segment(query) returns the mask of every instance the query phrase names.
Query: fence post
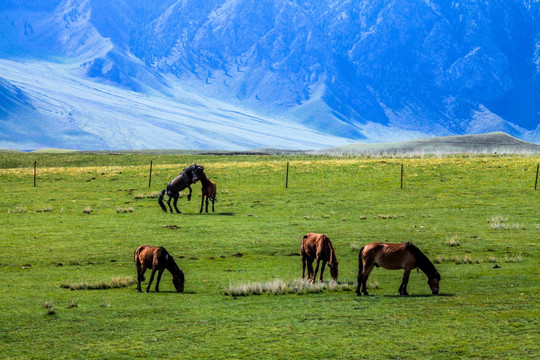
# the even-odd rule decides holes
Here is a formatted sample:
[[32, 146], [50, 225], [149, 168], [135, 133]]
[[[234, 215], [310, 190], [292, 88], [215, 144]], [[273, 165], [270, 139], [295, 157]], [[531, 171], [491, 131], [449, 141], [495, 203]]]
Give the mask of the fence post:
[[34, 161], [34, 187], [36, 187], [36, 183], [37, 171], [37, 161]]
[[403, 189], [403, 178], [404, 168], [402, 163], [401, 166], [401, 174], [400, 189]]
[[288, 188], [288, 184], [289, 172], [289, 162], [287, 162], [286, 175], [286, 188]]
[[148, 187], [151, 187], [152, 172], [152, 168], [153, 162], [151, 159], [150, 167], [149, 178], [149, 183]]
[[537, 169], [535, 183], [535, 190], [537, 190], [538, 179], [540, 167], [540, 164], [537, 164]]

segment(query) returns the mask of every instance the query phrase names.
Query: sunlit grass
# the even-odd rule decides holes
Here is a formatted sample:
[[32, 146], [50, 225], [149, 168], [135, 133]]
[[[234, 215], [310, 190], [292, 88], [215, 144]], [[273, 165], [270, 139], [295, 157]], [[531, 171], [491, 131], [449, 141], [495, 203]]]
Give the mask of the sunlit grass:
[[[4, 286], [0, 287], [0, 305], [3, 336], [0, 358], [168, 358], [178, 356], [188, 358], [447, 358], [526, 358], [540, 351], [536, 343], [538, 289], [537, 274], [539, 214], [534, 178], [539, 157], [497, 156], [331, 158], [312, 156], [246, 156], [59, 154], [0, 154], [0, 235], [3, 242], [0, 265]], [[358, 250], [367, 243], [412, 241], [431, 259], [442, 276], [440, 296], [431, 296], [424, 272], [411, 272], [407, 298], [397, 293], [404, 272], [375, 268], [368, 279], [369, 297], [357, 297], [354, 291], [358, 268]], [[173, 177], [191, 163], [199, 163], [218, 185], [218, 205], [215, 213], [200, 215], [200, 183], [194, 184], [191, 203], [183, 196], [177, 201], [182, 214], [164, 214], [155, 199]], [[176, 293], [170, 273], [164, 271], [159, 293], [138, 294], [133, 283], [136, 275], [133, 252], [142, 243], [166, 247], [185, 274], [185, 293]], [[326, 233], [332, 240], [339, 263], [339, 283], [294, 284], [302, 272], [300, 241], [307, 232]], [[499, 216], [499, 224], [520, 224], [519, 229], [491, 229], [492, 216]], [[33, 158], [38, 162], [37, 187], [33, 186]], [[44, 300], [54, 307], [54, 317], [45, 315]], [[404, 188], [400, 190], [400, 165], [404, 163]], [[285, 170], [289, 161], [289, 187], [285, 189]], [[128, 278], [129, 282], [113, 284], [113, 277]], [[153, 161], [152, 183], [149, 187], [149, 163]], [[324, 280], [330, 276], [327, 265]], [[149, 282], [150, 269], [143, 285]]]

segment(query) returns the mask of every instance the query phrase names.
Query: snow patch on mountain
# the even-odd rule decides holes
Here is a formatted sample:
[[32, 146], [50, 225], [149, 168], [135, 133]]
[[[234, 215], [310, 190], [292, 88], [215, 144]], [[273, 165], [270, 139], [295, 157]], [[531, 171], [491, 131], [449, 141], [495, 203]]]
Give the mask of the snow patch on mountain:
[[[310, 148], [314, 149], [350, 142], [345, 139], [314, 131], [306, 127], [276, 119], [262, 117], [219, 101], [190, 93], [177, 87], [177, 96], [173, 98], [143, 94], [120, 88], [83, 79], [72, 73], [72, 64], [58, 64], [38, 62], [17, 62], [0, 60], [0, 73], [10, 82], [24, 93], [41, 117], [47, 120], [44, 140], [22, 141], [18, 135], [16, 141], [0, 138], [0, 147], [20, 149], [51, 147], [85, 150], [100, 149], [121, 149], [144, 148], [167, 149], [221, 149], [244, 150], [262, 147], [276, 147], [285, 149]], [[19, 136], [25, 132], [33, 133], [33, 122], [17, 123], [22, 119], [8, 117], [6, 121], [12, 126], [19, 126]], [[81, 135], [81, 142], [74, 141], [73, 134]]]

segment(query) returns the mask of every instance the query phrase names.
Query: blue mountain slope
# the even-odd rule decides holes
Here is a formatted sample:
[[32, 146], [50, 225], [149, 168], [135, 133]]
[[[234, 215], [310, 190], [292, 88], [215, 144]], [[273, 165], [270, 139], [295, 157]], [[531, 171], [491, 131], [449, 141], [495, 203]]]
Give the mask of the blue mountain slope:
[[400, 140], [429, 135], [446, 135], [504, 131], [526, 140], [540, 142], [540, 2], [527, 0], [506, 0], [454, 2], [438, 0], [333, 0], [324, 2], [261, 0], [115, 0], [46, 0], [38, 2], [6, 0], [0, 6], [2, 28], [6, 29], [0, 36], [1, 58], [17, 61], [32, 59], [68, 62], [76, 76], [144, 94], [174, 99], [183, 91], [232, 104], [241, 112], [251, 112], [263, 117], [280, 119], [335, 136], [335, 141], [358, 140], [377, 141]]

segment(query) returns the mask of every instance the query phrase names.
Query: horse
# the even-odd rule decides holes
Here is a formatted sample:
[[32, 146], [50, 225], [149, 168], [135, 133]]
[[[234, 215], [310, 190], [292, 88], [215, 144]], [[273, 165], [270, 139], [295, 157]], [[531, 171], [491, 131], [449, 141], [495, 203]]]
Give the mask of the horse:
[[404, 269], [404, 272], [401, 284], [399, 288], [399, 294], [403, 296], [407, 296], [407, 286], [411, 269], [418, 268], [426, 274], [428, 278], [427, 282], [433, 295], [439, 294], [439, 283], [441, 276], [433, 264], [420, 249], [410, 242], [402, 243], [403, 244], [374, 242], [367, 245], [361, 248], [359, 254], [359, 268], [358, 272], [356, 294], [361, 297], [361, 291], [364, 295], [368, 295], [366, 288], [366, 282], [374, 266], [381, 266], [386, 269], [393, 270]]
[[205, 200], [206, 198], [206, 213], [208, 213], [209, 198], [212, 202], [212, 212], [214, 212], [214, 204], [216, 199], [216, 195], [217, 189], [216, 184], [208, 178], [204, 172], [201, 172], [199, 178], [202, 186], [201, 189], [202, 195], [201, 193], [202, 198], [201, 202], [200, 213], [202, 213]]
[[[305, 276], [306, 263], [308, 271], [307, 280], [314, 282], [318, 271], [320, 262], [322, 261], [322, 265], [320, 275], [320, 281], [323, 282], [323, 274], [326, 263], [328, 263], [333, 281], [337, 281], [338, 275], [338, 263], [333, 246], [329, 238], [324, 234], [309, 233], [303, 236], [301, 245], [302, 265], [302, 280]], [[316, 267], [313, 271], [313, 261], [316, 260]]]
[[155, 292], [159, 292], [159, 285], [163, 271], [166, 269], [172, 274], [174, 280], [172, 280], [177, 292], [184, 292], [184, 273], [180, 270], [173, 257], [167, 251], [164, 247], [156, 247], [148, 245], [141, 245], [135, 250], [134, 257], [137, 274], [137, 279], [138, 283], [136, 291], [141, 292], [141, 282], [145, 280], [144, 274], [146, 270], [151, 268], [152, 270], [151, 276], [145, 292], [148, 293], [156, 271], [158, 271], [158, 275], [155, 288]]
[[187, 187], [189, 189], [189, 193], [187, 197], [189, 202], [191, 199], [192, 190], [190, 186], [198, 181], [200, 175], [203, 173], [204, 167], [196, 164], [193, 164], [183, 170], [180, 175], [179, 175], [168, 183], [166, 188], [159, 194], [158, 202], [161, 207], [163, 211], [168, 212], [163, 202], [164, 195], [167, 194], [169, 198], [168, 199], [167, 203], [171, 213], [174, 213], [170, 203], [172, 198], [174, 200], [173, 204], [177, 213], [182, 213], [177, 207], [177, 203], [179, 196], [179, 192]]

